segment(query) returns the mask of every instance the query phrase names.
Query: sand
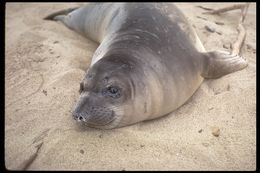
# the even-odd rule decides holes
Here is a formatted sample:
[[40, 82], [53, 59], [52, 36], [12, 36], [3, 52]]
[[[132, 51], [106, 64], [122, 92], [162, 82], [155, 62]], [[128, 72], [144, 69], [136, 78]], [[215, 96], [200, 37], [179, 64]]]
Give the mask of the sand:
[[[247, 34], [242, 53], [249, 63], [246, 69], [215, 79], [205, 80], [201, 86], [188, 102], [171, 114], [155, 120], [140, 123], [122, 128], [110, 130], [99, 130], [80, 126], [72, 119], [71, 111], [79, 95], [79, 84], [90, 64], [91, 58], [98, 45], [94, 42], [81, 36], [58, 23], [42, 20], [46, 15], [61, 9], [78, 6], [83, 3], [51, 3], [6, 3], [5, 70], [5, 165], [7, 169], [14, 170], [26, 169], [31, 170], [256, 170], [256, 3], [251, 3], [245, 23]], [[237, 36], [236, 27], [240, 12], [237, 10], [222, 14], [218, 16], [202, 14], [204, 10], [195, 6], [200, 5], [212, 8], [224, 7], [230, 4], [212, 3], [178, 3], [177, 5], [186, 15], [197, 31], [207, 50], [229, 50], [229, 44], [235, 41]], [[212, 33], [204, 29], [206, 25], [214, 28], [217, 32]], [[216, 25], [215, 21], [224, 23], [224, 25]]]

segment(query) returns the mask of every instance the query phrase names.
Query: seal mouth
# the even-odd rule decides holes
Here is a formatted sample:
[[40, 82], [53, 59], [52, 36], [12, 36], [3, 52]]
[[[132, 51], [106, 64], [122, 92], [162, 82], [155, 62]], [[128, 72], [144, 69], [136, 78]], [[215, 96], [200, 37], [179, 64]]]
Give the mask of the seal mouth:
[[90, 126], [105, 126], [111, 123], [116, 119], [114, 115], [114, 111], [111, 111], [110, 114], [105, 113], [107, 114], [96, 115], [92, 115], [88, 113], [79, 113], [73, 112], [73, 118], [78, 122], [83, 122], [85, 125]]

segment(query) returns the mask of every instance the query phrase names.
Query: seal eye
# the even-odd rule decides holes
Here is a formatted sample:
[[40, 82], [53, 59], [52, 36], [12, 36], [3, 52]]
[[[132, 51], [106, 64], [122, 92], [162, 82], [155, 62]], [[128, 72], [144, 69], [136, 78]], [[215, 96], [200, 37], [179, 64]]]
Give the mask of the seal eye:
[[114, 87], [108, 87], [108, 91], [112, 94], [116, 94], [118, 92], [118, 88]]
[[113, 98], [119, 98], [121, 95], [121, 91], [119, 87], [115, 86], [110, 86], [106, 88], [102, 91], [102, 94], [105, 96], [109, 96]]

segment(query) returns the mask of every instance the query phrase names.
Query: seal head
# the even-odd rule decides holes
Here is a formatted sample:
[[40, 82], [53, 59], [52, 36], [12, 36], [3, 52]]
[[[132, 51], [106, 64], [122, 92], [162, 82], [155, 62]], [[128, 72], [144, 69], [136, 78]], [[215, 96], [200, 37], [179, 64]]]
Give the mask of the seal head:
[[[133, 58], [127, 58], [127, 55], [111, 55], [103, 58], [92, 66], [87, 72], [83, 80], [80, 84], [80, 96], [74, 109], [73, 114], [73, 118], [77, 120], [82, 122], [88, 126], [93, 127], [104, 129], [107, 129], [119, 126], [123, 126], [124, 122], [128, 122], [130, 120], [123, 119], [130, 115], [138, 109], [135, 105], [135, 102], [142, 102], [143, 99], [136, 100], [143, 94], [135, 90], [136, 86], [140, 85], [144, 85], [142, 79], [141, 81], [142, 76], [138, 70], [138, 63], [135, 62]], [[138, 92], [138, 97], [135, 96], [136, 92]]]

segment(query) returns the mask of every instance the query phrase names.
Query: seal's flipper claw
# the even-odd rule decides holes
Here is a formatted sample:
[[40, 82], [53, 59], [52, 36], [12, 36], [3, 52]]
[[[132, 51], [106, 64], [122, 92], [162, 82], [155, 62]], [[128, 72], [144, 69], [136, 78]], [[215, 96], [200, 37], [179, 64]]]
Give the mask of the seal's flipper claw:
[[202, 72], [201, 76], [205, 78], [218, 78], [222, 76], [226, 75], [230, 73], [244, 69], [248, 64], [246, 60], [240, 56], [238, 55], [233, 55], [228, 52], [224, 51], [212, 51], [214, 52], [210, 52], [204, 53], [204, 59], [203, 63]]

